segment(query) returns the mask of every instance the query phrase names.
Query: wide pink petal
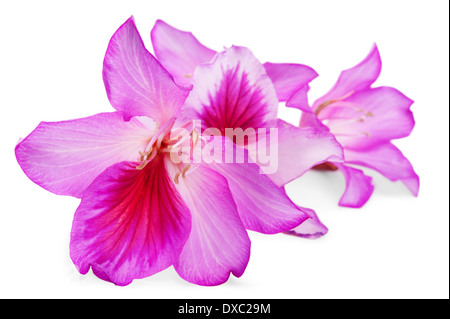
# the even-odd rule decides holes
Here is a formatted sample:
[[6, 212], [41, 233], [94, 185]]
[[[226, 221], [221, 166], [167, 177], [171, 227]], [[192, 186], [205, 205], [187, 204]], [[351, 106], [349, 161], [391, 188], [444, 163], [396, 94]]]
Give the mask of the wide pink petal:
[[413, 101], [394, 88], [388, 87], [379, 87], [377, 88], [371, 88], [357, 92], [343, 101], [330, 105], [319, 114], [319, 119], [328, 119], [327, 125], [338, 140], [344, 147], [359, 148], [363, 149], [381, 143], [388, 142], [392, 139], [402, 138], [408, 136], [412, 130], [415, 124], [413, 114], [410, 110]]
[[[202, 285], [218, 285], [227, 281], [231, 273], [237, 277], [242, 275], [247, 265], [250, 255], [250, 240], [240, 218], [226, 179], [218, 173], [202, 165], [191, 168], [184, 174], [174, 177], [177, 181], [176, 187], [184, 200], [192, 215], [192, 227], [190, 235], [178, 259], [174, 266], [179, 275], [184, 279], [190, 282]], [[183, 171], [174, 169], [172, 175]]]
[[162, 125], [176, 115], [189, 93], [189, 89], [175, 84], [173, 78], [151, 54], [147, 51], [135, 25], [133, 18], [129, 18], [115, 33], [111, 39], [104, 59], [103, 70], [103, 77], [108, 97], [113, 107], [117, 110], [124, 112], [126, 119], [135, 116], [149, 116]]
[[294, 93], [303, 88], [319, 75], [311, 68], [305, 65], [300, 64], [280, 63], [274, 63], [266, 62], [264, 65], [267, 74], [270, 78], [275, 88], [279, 101], [287, 101]]
[[102, 113], [87, 118], [58, 122], [41, 122], [34, 131], [19, 143], [15, 150], [17, 161], [27, 176], [34, 182], [44, 188], [56, 194], [80, 197], [93, 180], [109, 166], [122, 161], [134, 161], [139, 159], [139, 151], [144, 151], [152, 136], [156, 127], [154, 122], [150, 118], [136, 117], [127, 122], [124, 121], [121, 113]]
[[225, 128], [240, 129], [244, 130], [251, 128], [255, 129], [269, 126], [275, 122], [278, 108], [278, 100], [273, 86], [262, 65], [247, 48], [234, 46], [216, 55], [212, 62], [199, 66], [194, 73], [194, 87], [186, 102], [187, 106], [193, 109], [196, 117], [202, 120], [202, 125], [206, 128], [218, 128], [225, 136]]
[[364, 174], [363, 171], [338, 163], [332, 163], [343, 173], [345, 180], [346, 184], [346, 188], [339, 202], [340, 207], [341, 206], [357, 208], [362, 207], [366, 203], [373, 193], [374, 187], [372, 183], [372, 178]]
[[195, 68], [200, 64], [211, 61], [216, 52], [204, 46], [196, 39], [192, 33], [179, 30], [173, 27], [161, 20], [157, 20], [151, 32], [151, 38], [155, 54], [157, 58], [161, 63], [174, 77], [177, 83], [186, 85], [192, 83], [193, 75]]
[[408, 159], [406, 158], [398, 148], [391, 143], [384, 143], [369, 149], [366, 149], [361, 151], [348, 149], [344, 149], [344, 154], [346, 162], [367, 167], [376, 170], [391, 181], [402, 181], [410, 190], [413, 195], [417, 196], [419, 188], [419, 178]]
[[[272, 234], [287, 231], [296, 227], [307, 219], [308, 215], [293, 203], [289, 198], [283, 188], [279, 187], [266, 175], [262, 172], [257, 164], [253, 163], [246, 150], [237, 146], [227, 138], [216, 138], [209, 143], [215, 143], [214, 148], [220, 150], [219, 154], [214, 154], [214, 160], [209, 163], [209, 167], [217, 171], [226, 178], [238, 210], [240, 216], [246, 229], [268, 234]], [[243, 155], [244, 161], [227, 161], [227, 158], [232, 160], [239, 150]]]
[[137, 163], [121, 162], [110, 167], [98, 177], [86, 191], [75, 214], [71, 234], [70, 255], [80, 274], [86, 274], [91, 266], [96, 276], [119, 285], [127, 285], [134, 279], [150, 276], [172, 265], [178, 258], [189, 235], [191, 224], [190, 214], [167, 172], [162, 157], [157, 157], [142, 170], [135, 169]]
[[[296, 127], [284, 121], [278, 120], [278, 143], [277, 170], [274, 172], [266, 170], [265, 165], [259, 165], [278, 186], [282, 186], [304, 174], [308, 170], [314, 166], [327, 161], [343, 161], [343, 151], [341, 146], [332, 134], [315, 128], [302, 128]], [[266, 138], [270, 141], [270, 136]], [[272, 144], [271, 147], [276, 148]], [[275, 164], [271, 163], [272, 167]]]
[[295, 228], [285, 233], [308, 239], [317, 239], [327, 234], [328, 233], [328, 229], [320, 220], [314, 210], [302, 207], [299, 208], [307, 214], [309, 218], [304, 222]]
[[354, 67], [346, 70], [341, 73], [336, 83], [330, 91], [314, 103], [313, 108], [315, 110], [323, 103], [343, 98], [349, 94], [356, 91], [368, 88], [378, 77], [381, 71], [381, 59], [376, 45], [374, 45], [367, 57], [357, 65]]

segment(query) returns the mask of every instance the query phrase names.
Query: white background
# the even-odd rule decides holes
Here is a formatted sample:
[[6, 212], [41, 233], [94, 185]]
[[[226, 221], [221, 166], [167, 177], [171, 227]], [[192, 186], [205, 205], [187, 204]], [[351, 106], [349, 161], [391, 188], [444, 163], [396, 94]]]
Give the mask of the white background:
[[[448, 298], [449, 294], [449, 58], [449, 4], [447, 0], [421, 1], [176, 1], [0, 1], [0, 98], [2, 118], [0, 128], [1, 153], [0, 218], [0, 298], [340, 298]], [[344, 178], [338, 173], [310, 172], [288, 185], [287, 189], [295, 203], [315, 209], [331, 231], [325, 238], [312, 241], [285, 235], [263, 235], [251, 232], [252, 250], [250, 262], [243, 276], [216, 287], [200, 287], [183, 281], [172, 268], [148, 278], [135, 281], [127, 287], [118, 287], [98, 279], [90, 273], [83, 277], [77, 272], [69, 257], [69, 237], [73, 214], [80, 200], [49, 193], [28, 180], [15, 160], [14, 147], [19, 138], [28, 135], [41, 120], [54, 121], [77, 118], [112, 110], [106, 96], [101, 75], [103, 58], [109, 40], [114, 32], [130, 15], [134, 15], [144, 41], [152, 52], [149, 34], [156, 19], [162, 19], [178, 28], [191, 31], [206, 45], [217, 50], [233, 44], [248, 46], [261, 61], [304, 63], [312, 67], [321, 75], [312, 84], [310, 101], [325, 93], [336, 80], [341, 70], [351, 67], [364, 58], [374, 42], [378, 44], [384, 67], [376, 85], [394, 86], [416, 101], [412, 108], [417, 124], [411, 136], [396, 143], [413, 164], [422, 181], [419, 197], [415, 199], [402, 184], [390, 182], [373, 172], [376, 189], [370, 200], [363, 209], [339, 208], [337, 202], [344, 189]], [[280, 108], [280, 116], [294, 124], [298, 123], [299, 111]]]

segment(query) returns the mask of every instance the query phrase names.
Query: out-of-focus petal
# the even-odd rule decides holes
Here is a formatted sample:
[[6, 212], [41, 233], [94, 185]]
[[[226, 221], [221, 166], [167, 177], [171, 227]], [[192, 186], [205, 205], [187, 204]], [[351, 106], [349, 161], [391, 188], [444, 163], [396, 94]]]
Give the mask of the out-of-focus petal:
[[320, 220], [314, 210], [302, 207], [299, 208], [308, 215], [309, 219], [304, 222], [295, 228], [285, 233], [308, 239], [316, 239], [322, 237], [328, 233], [328, 229]]
[[173, 78], [151, 54], [147, 51], [135, 25], [133, 18], [130, 18], [118, 29], [110, 40], [103, 64], [103, 78], [109, 100], [115, 109], [124, 113], [126, 119], [135, 116], [150, 116], [161, 125], [177, 114], [189, 93], [189, 88], [179, 86], [174, 82]]
[[[282, 120], [278, 120], [278, 145], [270, 143], [270, 159], [278, 163], [270, 163], [270, 166], [277, 165], [277, 169], [274, 173], [269, 166], [270, 172], [265, 165], [259, 165], [278, 186], [282, 186], [300, 176], [312, 167], [321, 163], [328, 161], [343, 161], [343, 151], [341, 146], [332, 134], [315, 128], [302, 128], [296, 127]], [[257, 151], [259, 153], [266, 153], [266, 149]], [[270, 136], [274, 132], [270, 132], [266, 140], [270, 140]], [[277, 154], [273, 154], [277, 150]]]
[[338, 204], [341, 206], [356, 208], [362, 207], [368, 200], [371, 196], [375, 187], [372, 184], [372, 178], [364, 174], [364, 172], [358, 169], [353, 168], [339, 163], [332, 163], [343, 173], [345, 180], [346, 184], [346, 188]]
[[345, 96], [355, 91], [365, 89], [371, 86], [371, 85], [378, 77], [381, 71], [381, 59], [376, 45], [374, 45], [367, 57], [364, 60], [354, 67], [346, 70], [341, 73], [336, 83], [330, 91], [314, 103], [313, 108], [315, 110], [323, 103], [343, 98]]
[[134, 279], [146, 277], [158, 272], [172, 265], [178, 258], [189, 235], [191, 224], [190, 213], [175, 187], [167, 172], [162, 158], [157, 157], [142, 170], [136, 170], [136, 163], [128, 162], [121, 162], [110, 167], [97, 178], [86, 191], [75, 214], [71, 233], [70, 254], [73, 261], [80, 273], [86, 274], [91, 266], [96, 276], [119, 285], [127, 285]]
[[344, 147], [355, 148], [366, 148], [380, 143], [384, 143], [391, 140], [408, 136], [412, 130], [415, 124], [413, 114], [410, 110], [413, 101], [394, 88], [388, 87], [379, 87], [360, 91], [345, 99], [345, 101], [337, 102], [324, 109], [319, 115], [319, 119], [327, 118], [329, 119], [327, 124], [331, 131], [336, 136], [338, 140]]
[[270, 127], [275, 121], [278, 108], [278, 100], [273, 86], [262, 65], [247, 48], [234, 46], [216, 55], [212, 62], [199, 66], [194, 73], [194, 87], [186, 102], [187, 106], [195, 110], [198, 119], [202, 120], [203, 128], [218, 128], [225, 136], [225, 128], [239, 129]]
[[176, 186], [191, 213], [192, 219], [192, 227], [190, 235], [182, 251], [178, 260], [174, 265], [175, 269], [182, 278], [190, 282], [202, 285], [218, 285], [227, 281], [231, 273], [237, 277], [242, 275], [247, 265], [250, 255], [250, 240], [238, 213], [226, 179], [218, 173], [201, 165], [189, 169], [184, 174], [181, 170], [173, 169], [171, 174], [178, 184]]
[[[208, 166], [217, 171], [226, 178], [238, 210], [240, 216], [246, 229], [268, 234], [272, 234], [287, 231], [296, 227], [307, 219], [308, 215], [295, 205], [289, 198], [283, 188], [279, 187], [266, 175], [261, 171], [258, 165], [252, 162], [246, 150], [237, 146], [227, 138], [216, 138], [209, 143], [214, 143], [215, 150], [220, 150], [219, 154], [214, 154], [215, 158]], [[230, 161], [228, 163], [226, 159], [232, 159], [239, 152], [244, 153], [244, 162]]]
[[294, 93], [303, 88], [319, 75], [311, 68], [305, 65], [300, 64], [280, 63], [275, 63], [265, 62], [264, 67], [267, 74], [271, 79], [276, 91], [279, 101], [287, 101]]
[[157, 20], [151, 32], [151, 38], [155, 54], [157, 58], [161, 63], [174, 77], [176, 82], [184, 85], [191, 84], [194, 70], [199, 65], [211, 61], [216, 52], [204, 46], [196, 39], [192, 33], [179, 30], [173, 27], [161, 20]]
[[318, 119], [316, 114], [312, 112], [304, 112], [306, 113], [302, 113], [300, 121], [299, 126], [303, 128], [307, 128], [310, 127], [319, 129], [325, 132], [329, 132], [331, 130]]
[[293, 93], [288, 101], [287, 99], [286, 105], [287, 107], [291, 107], [296, 108], [304, 112], [309, 113], [313, 113], [313, 111], [309, 104], [308, 99], [308, 93], [310, 89], [309, 85], [305, 85], [294, 93], [294, 95]]
[[344, 154], [346, 162], [370, 168], [376, 170], [391, 181], [401, 181], [409, 188], [413, 195], [417, 196], [419, 187], [419, 179], [408, 159], [406, 158], [398, 148], [391, 143], [384, 143], [369, 149], [366, 149], [361, 151], [348, 149], [344, 149]]
[[418, 195], [419, 190], [420, 186], [420, 180], [417, 174], [414, 172], [411, 177], [405, 178], [400, 180], [410, 191], [413, 195], [417, 197]]
[[154, 121], [145, 117], [135, 117], [126, 123], [121, 113], [104, 113], [81, 119], [58, 122], [41, 122], [34, 131], [17, 145], [15, 150], [17, 161], [27, 176], [38, 185], [58, 195], [68, 195], [80, 197], [93, 180], [109, 166], [122, 161], [134, 161], [139, 159], [139, 151], [144, 151], [156, 128]]

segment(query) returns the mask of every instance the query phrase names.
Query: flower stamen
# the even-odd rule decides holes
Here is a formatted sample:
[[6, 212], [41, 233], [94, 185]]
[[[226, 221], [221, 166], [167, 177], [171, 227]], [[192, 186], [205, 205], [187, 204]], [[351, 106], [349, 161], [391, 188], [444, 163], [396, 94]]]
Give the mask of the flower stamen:
[[189, 170], [190, 166], [191, 165], [186, 165], [183, 169], [181, 173], [182, 177], [185, 178], [185, 175], [188, 170]]
[[186, 178], [185, 177], [186, 172], [190, 169], [191, 166], [190, 165], [186, 165], [186, 167], [185, 165], [181, 172], [177, 172], [174, 177], [174, 180], [175, 184], [179, 184], [179, 178], [181, 174], [182, 178]]
[[148, 152], [144, 152], [144, 153], [139, 151], [141, 164], [135, 168], [138, 170], [141, 170], [151, 161], [155, 158], [158, 152], [156, 148], [154, 147], [152, 147]]
[[334, 99], [332, 100], [326, 101], [318, 106], [314, 112], [317, 115], [324, 109], [331, 104], [335, 103], [336, 102], [341, 101], [352, 95], [355, 92], [353, 91], [352, 91], [347, 94], [339, 98]]
[[174, 180], [175, 184], [179, 185], [177, 184], [179, 184], [179, 179], [178, 181], [179, 177], [179, 174], [180, 176], [181, 172], [177, 172], [174, 177]]

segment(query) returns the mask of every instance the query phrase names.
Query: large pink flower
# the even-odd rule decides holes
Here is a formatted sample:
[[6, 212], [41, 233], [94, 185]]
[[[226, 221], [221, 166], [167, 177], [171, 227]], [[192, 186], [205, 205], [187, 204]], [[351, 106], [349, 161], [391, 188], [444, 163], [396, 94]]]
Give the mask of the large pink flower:
[[[181, 158], [194, 159], [198, 154], [196, 146], [203, 142], [191, 119], [184, 121], [178, 119], [180, 110], [189, 94], [190, 105], [201, 110], [201, 105], [194, 103], [209, 95], [221, 111], [223, 99], [232, 95], [216, 95], [215, 86], [203, 87], [197, 84], [194, 92], [190, 92], [191, 86], [180, 86], [155, 58], [146, 49], [131, 17], [114, 34], [109, 44], [104, 61], [103, 75], [108, 97], [116, 112], [99, 114], [81, 119], [53, 123], [43, 122], [28, 136], [16, 146], [16, 157], [25, 174], [38, 185], [56, 194], [79, 197], [82, 201], [75, 213], [71, 235], [70, 256], [81, 274], [85, 274], [91, 268], [99, 278], [121, 285], [127, 285], [134, 279], [146, 277], [173, 265], [180, 276], [190, 282], [203, 285], [216, 285], [225, 282], [231, 273], [238, 277], [243, 274], [250, 256], [250, 242], [246, 229], [270, 234], [287, 231], [314, 217], [313, 212], [299, 208], [273, 180], [260, 172], [260, 166], [251, 161], [240, 163], [224, 163], [218, 158], [231, 157], [240, 149], [247, 157], [247, 150], [239, 147], [226, 138], [212, 139], [220, 151], [210, 162], [200, 161], [193, 164], [173, 160], [174, 149], [187, 141], [193, 148], [186, 152], [176, 153]], [[252, 125], [260, 125], [273, 120], [266, 116], [275, 105], [273, 88], [249, 52], [242, 48], [234, 48], [216, 56], [215, 63], [200, 69], [199, 74], [205, 78], [203, 83], [220, 83], [230, 81], [229, 89], [253, 92], [236, 105], [254, 109], [256, 121]], [[322, 135], [316, 136], [316, 130], [304, 130], [315, 134], [308, 140], [294, 139], [294, 133], [302, 129], [290, 127], [283, 134], [285, 140], [298, 147], [319, 142]], [[302, 228], [305, 236], [315, 236], [317, 231], [307, 224]], [[307, 155], [304, 166], [314, 165], [319, 161], [312, 155]], [[226, 65], [236, 66], [237, 75], [231, 76]], [[223, 68], [223, 72], [216, 71], [206, 74], [207, 69]], [[224, 89], [224, 85], [216, 87], [221, 93]]]
[[[248, 141], [230, 136], [237, 144], [246, 148], [256, 163], [262, 164], [255, 149], [262, 140], [270, 140], [272, 132], [265, 135], [251, 133], [252, 129], [261, 128], [271, 129], [275, 128], [278, 135], [278, 163], [276, 170], [260, 164], [262, 170], [280, 187], [300, 176], [311, 167], [327, 161], [342, 161], [342, 148], [331, 133], [314, 128], [299, 128], [277, 119], [277, 114], [279, 101], [286, 101], [291, 95], [304, 87], [318, 75], [314, 70], [304, 65], [266, 63], [262, 65], [247, 48], [233, 46], [218, 53], [204, 46], [189, 32], [181, 31], [158, 19], [151, 33], [152, 42], [157, 59], [173, 74], [176, 82], [185, 85], [193, 84], [193, 88], [182, 110], [182, 119], [199, 119], [205, 128], [214, 127], [223, 135], [228, 136], [226, 129], [239, 129], [247, 133]], [[313, 210], [298, 208], [308, 213], [310, 219], [297, 228], [293, 232], [303, 237], [316, 238], [326, 233], [328, 229], [320, 222]], [[230, 184], [242, 198], [243, 202], [252, 203], [252, 196], [247, 196], [248, 185], [241, 182], [236, 184], [233, 179], [227, 179]], [[249, 213], [254, 209], [254, 204], [241, 208]]]
[[381, 68], [381, 59], [375, 44], [368, 56], [356, 66], [342, 72], [337, 82], [329, 92], [314, 102], [311, 108], [304, 96], [308, 90], [308, 85], [292, 95], [287, 102], [287, 106], [298, 108], [304, 112], [300, 123], [300, 127], [314, 127], [333, 133], [344, 148], [345, 164], [331, 162], [318, 167], [325, 169], [340, 170], [344, 175], [346, 182], [346, 189], [340, 200], [339, 205], [351, 207], [360, 207], [366, 203], [373, 191], [372, 178], [352, 166], [356, 165], [374, 169], [392, 181], [400, 181], [406, 185], [413, 195], [417, 196], [419, 188], [419, 178], [408, 160], [397, 147], [392, 144], [391, 140], [408, 136], [411, 132], [415, 123], [410, 107], [414, 102], [396, 89], [391, 87], [371, 87], [380, 74]]

